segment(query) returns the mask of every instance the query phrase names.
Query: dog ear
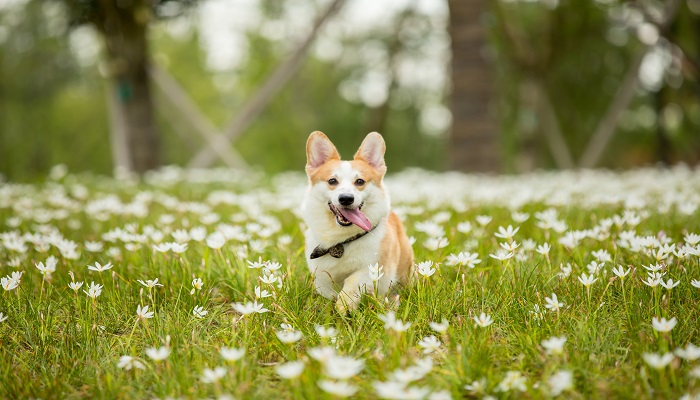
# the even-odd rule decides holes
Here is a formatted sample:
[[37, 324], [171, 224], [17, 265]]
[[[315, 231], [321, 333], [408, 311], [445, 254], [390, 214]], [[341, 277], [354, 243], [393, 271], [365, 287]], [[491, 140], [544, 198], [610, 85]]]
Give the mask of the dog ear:
[[363, 160], [375, 168], [380, 168], [385, 167], [384, 157], [386, 146], [383, 138], [378, 132], [371, 132], [366, 136], [354, 157], [355, 160]]
[[340, 156], [336, 148], [326, 135], [319, 131], [312, 132], [307, 141], [306, 147], [307, 161], [306, 169], [313, 169], [317, 168], [326, 162], [333, 159], [340, 159]]

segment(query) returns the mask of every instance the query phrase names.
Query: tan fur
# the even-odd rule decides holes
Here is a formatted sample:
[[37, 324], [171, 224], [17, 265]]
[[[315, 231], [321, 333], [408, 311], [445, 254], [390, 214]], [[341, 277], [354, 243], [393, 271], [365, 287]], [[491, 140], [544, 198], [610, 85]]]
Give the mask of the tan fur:
[[398, 278], [400, 283], [404, 286], [408, 285], [410, 277], [413, 275], [414, 258], [413, 251], [400, 219], [395, 213], [391, 212], [388, 218], [388, 228], [380, 246], [381, 251], [379, 261], [385, 268], [394, 266], [396, 270], [395, 273]]

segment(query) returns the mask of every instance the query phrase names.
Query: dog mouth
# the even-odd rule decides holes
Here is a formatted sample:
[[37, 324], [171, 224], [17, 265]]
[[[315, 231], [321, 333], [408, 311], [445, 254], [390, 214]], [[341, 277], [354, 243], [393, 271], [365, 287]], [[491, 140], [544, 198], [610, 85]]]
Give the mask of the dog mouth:
[[330, 202], [328, 203], [330, 211], [334, 214], [337, 223], [342, 226], [346, 227], [354, 224], [366, 231], [371, 230], [372, 226], [370, 222], [361, 210], [364, 204], [364, 202], [355, 208], [350, 208], [336, 207]]

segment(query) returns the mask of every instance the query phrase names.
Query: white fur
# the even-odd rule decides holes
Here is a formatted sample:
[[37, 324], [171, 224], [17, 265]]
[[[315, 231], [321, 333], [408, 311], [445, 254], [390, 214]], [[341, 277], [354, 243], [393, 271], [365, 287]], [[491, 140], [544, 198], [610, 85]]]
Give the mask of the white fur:
[[[308, 186], [302, 206], [302, 216], [307, 224], [305, 253], [309, 269], [315, 278], [315, 285], [318, 293], [329, 299], [338, 298], [339, 304], [343, 302], [351, 307], [362, 292], [375, 289], [370, 279], [368, 266], [379, 262], [380, 244], [387, 230], [387, 220], [390, 210], [390, 199], [382, 184], [368, 183], [363, 191], [357, 190], [353, 183], [360, 176], [349, 161], [343, 161], [333, 172], [333, 176], [338, 180], [339, 184], [331, 189], [324, 181]], [[313, 260], [309, 258], [312, 251], [319, 245], [328, 248], [364, 231], [355, 225], [346, 227], [338, 225], [335, 221], [328, 223], [329, 208], [327, 203], [331, 201], [335, 206], [339, 206], [338, 197], [342, 193], [353, 194], [356, 204], [364, 203], [362, 211], [376, 228], [359, 239], [345, 245], [344, 255], [337, 259], [328, 254]], [[397, 282], [396, 277], [386, 271], [378, 283], [378, 295], [385, 295], [392, 284]]]

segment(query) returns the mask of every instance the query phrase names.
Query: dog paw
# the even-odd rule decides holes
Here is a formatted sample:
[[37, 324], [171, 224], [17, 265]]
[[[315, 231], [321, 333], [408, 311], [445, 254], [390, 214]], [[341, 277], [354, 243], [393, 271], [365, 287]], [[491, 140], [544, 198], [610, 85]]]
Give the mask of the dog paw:
[[342, 316], [343, 316], [347, 315], [348, 311], [348, 307], [345, 301], [344, 301], [342, 297], [341, 297], [336, 301], [335, 305], [335, 308], [338, 313]]
[[357, 309], [357, 302], [353, 301], [351, 298], [343, 293], [336, 299], [335, 307], [338, 313], [343, 316], [348, 315], [346, 314], [351, 313]]

